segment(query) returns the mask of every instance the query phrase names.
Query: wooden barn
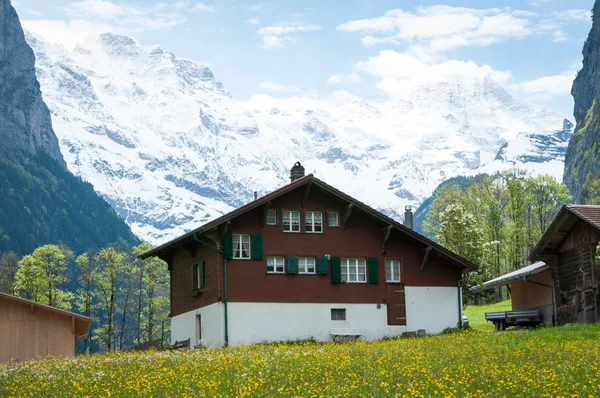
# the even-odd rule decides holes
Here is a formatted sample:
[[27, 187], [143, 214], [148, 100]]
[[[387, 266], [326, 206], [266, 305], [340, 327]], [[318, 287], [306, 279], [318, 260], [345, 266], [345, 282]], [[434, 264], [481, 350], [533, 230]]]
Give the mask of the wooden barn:
[[15, 360], [21, 361], [25, 360], [45, 357], [50, 355], [68, 357], [75, 355], [75, 345], [77, 337], [85, 337], [89, 328], [90, 322], [89, 318], [67, 311], [59, 309], [0, 292], [0, 362]]
[[566, 205], [559, 212], [550, 226], [531, 253], [529, 259], [533, 261], [543, 261], [551, 270], [554, 283], [558, 316], [557, 320], [559, 324], [579, 322], [595, 322], [599, 320], [600, 294], [599, 288], [600, 274], [600, 265], [596, 258], [598, 243], [600, 239], [600, 206]]

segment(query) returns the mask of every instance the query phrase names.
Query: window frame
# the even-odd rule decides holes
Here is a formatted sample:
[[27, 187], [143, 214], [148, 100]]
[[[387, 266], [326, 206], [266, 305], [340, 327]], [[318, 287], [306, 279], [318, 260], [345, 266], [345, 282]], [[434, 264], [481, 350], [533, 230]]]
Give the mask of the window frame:
[[[368, 276], [367, 274], [368, 270], [367, 263], [367, 259], [360, 257], [348, 257], [346, 258], [340, 258], [340, 266], [341, 270], [340, 274], [342, 282], [343, 283], [356, 284], [367, 283]], [[355, 281], [350, 281], [350, 265], [347, 260], [356, 260], [356, 271], [355, 275], [357, 280]], [[359, 260], [363, 261], [364, 267], [364, 271], [363, 275], [365, 280], [359, 280]], [[344, 270], [346, 270], [346, 279], [344, 279]], [[346, 262], [346, 264], [343, 263]]]
[[194, 290], [202, 290], [206, 286], [205, 273], [205, 267], [204, 262], [201, 262], [195, 265], [195, 283]]
[[[306, 210], [304, 216], [304, 227], [305, 233], [316, 234], [321, 234], [324, 232], [323, 219], [323, 212], [319, 210]], [[317, 213], [321, 214], [320, 215], [321, 223], [321, 231], [314, 231], [315, 222], [314, 224], [315, 219], [314, 216]], [[311, 215], [311, 228], [314, 230], [310, 231], [308, 230], [309, 222], [308, 224], [307, 218], [310, 213]]]
[[[251, 260], [252, 258], [252, 239], [251, 234], [232, 234], [232, 246], [233, 248], [232, 259], [239, 260]], [[248, 257], [244, 257], [242, 256], [243, 252], [243, 242], [241, 239], [245, 236], [249, 237], [248, 238]], [[240, 255], [240, 257], [236, 257], [236, 251], [235, 247], [236, 243], [236, 237], [239, 237], [240, 251], [239, 249]]]
[[[281, 218], [282, 224], [282, 231], [285, 233], [301, 233], [302, 231], [302, 214], [300, 210], [282, 210], [282, 214]], [[297, 213], [298, 215], [298, 231], [296, 231], [292, 230], [292, 219], [291, 214], [293, 213]], [[285, 213], [290, 213], [290, 220], [289, 227], [290, 225], [290, 230], [285, 230], [286, 224], [285, 226], [284, 219]]]
[[[312, 256], [304, 256], [300, 257], [299, 255], [298, 260], [298, 274], [311, 275], [316, 275], [317, 267], [317, 261], [316, 257]], [[312, 259], [313, 261], [313, 272], [305, 271], [303, 269], [307, 270], [309, 268], [301, 265], [301, 260], [306, 260], [308, 259]]]
[[[341, 227], [340, 226], [340, 215], [339, 211], [332, 210], [328, 210], [327, 212], [328, 218], [328, 227], [335, 228]], [[336, 219], [337, 225], [331, 225], [330, 220], [330, 216], [331, 214], [335, 214], [336, 215]]]
[[[347, 319], [347, 315], [346, 308], [331, 308], [330, 315], [331, 321], [346, 321]], [[336, 317], [334, 317], [334, 313], [339, 313], [337, 312], [341, 312], [342, 315], [343, 313], [343, 317], [341, 319]]]
[[[269, 255], [271, 256], [266, 256], [266, 273], [269, 274], [285, 274], [286, 270], [286, 261], [285, 256], [281, 255]], [[269, 267], [268, 263], [270, 258], [276, 259], [280, 257], [283, 261], [283, 267], [282, 271], [277, 271], [277, 265], [275, 262], [274, 266], [274, 270], [273, 271], [269, 271]]]
[[[388, 258], [390, 259], [385, 259], [385, 275], [386, 283], [390, 284], [393, 283], [402, 283], [402, 260], [397, 258]], [[388, 280], [388, 271], [387, 273], [388, 267], [388, 262], [395, 262], [397, 261], [398, 263], [398, 271], [397, 280]]]
[[[277, 209], [268, 209], [266, 214], [265, 217], [265, 225], [274, 226], [278, 225], [278, 216]], [[275, 214], [274, 223], [269, 223], [269, 212], [274, 212]]]

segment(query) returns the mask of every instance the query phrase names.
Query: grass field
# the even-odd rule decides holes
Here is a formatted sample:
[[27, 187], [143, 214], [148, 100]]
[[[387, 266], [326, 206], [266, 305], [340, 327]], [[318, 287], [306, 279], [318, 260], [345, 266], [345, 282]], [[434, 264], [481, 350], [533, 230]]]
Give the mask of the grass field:
[[423, 338], [397, 339], [366, 343], [300, 343], [293, 345], [260, 345], [249, 347], [172, 352], [127, 353], [27, 362], [17, 365], [0, 365], [0, 396], [5, 397], [131, 397], [135, 396], [154, 397], [278, 396], [282, 397], [357, 396], [464, 396], [515, 397], [600, 396], [600, 343], [600, 325], [587, 325], [558, 328], [543, 328], [539, 330], [495, 333], [471, 331]]
[[474, 306], [468, 306], [464, 309], [464, 313], [468, 318], [470, 327], [480, 330], [494, 330], [494, 326], [492, 323], [485, 320], [485, 312], [498, 311], [505, 311], [511, 309], [511, 299], [488, 305]]

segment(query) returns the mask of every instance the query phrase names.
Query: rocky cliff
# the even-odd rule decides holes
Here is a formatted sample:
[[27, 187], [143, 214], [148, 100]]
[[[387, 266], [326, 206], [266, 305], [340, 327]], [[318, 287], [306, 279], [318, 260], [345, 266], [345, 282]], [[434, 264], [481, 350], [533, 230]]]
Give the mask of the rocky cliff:
[[52, 129], [50, 113], [42, 98], [34, 67], [35, 60], [33, 51], [26, 42], [22, 28], [16, 12], [8, 0], [0, 0], [0, 142], [0, 156], [23, 162], [29, 157], [44, 153], [56, 161], [65, 166], [59, 147], [58, 141]]
[[572, 93], [575, 102], [574, 109], [574, 114], [576, 121], [575, 133], [569, 143], [566, 156], [564, 180], [574, 197], [576, 203], [588, 202], [592, 194], [592, 187], [600, 178], [600, 105], [597, 101], [600, 101], [600, 1], [596, 1], [593, 10], [593, 25], [583, 49], [583, 67], [579, 72], [572, 86]]

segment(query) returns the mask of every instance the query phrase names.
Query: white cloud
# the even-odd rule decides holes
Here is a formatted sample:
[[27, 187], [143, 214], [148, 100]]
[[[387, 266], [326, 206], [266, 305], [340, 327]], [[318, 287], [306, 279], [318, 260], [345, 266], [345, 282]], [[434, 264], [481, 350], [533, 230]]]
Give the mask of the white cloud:
[[559, 12], [555, 12], [555, 16], [560, 20], [571, 21], [585, 21], [590, 22], [592, 17], [591, 11], [583, 9], [570, 9], [572, 10], [567, 10]]
[[297, 25], [274, 25], [263, 27], [257, 30], [257, 34], [261, 36], [262, 42], [261, 47], [265, 49], [281, 48], [285, 48], [285, 42], [293, 42], [297, 39], [292, 35], [305, 32], [310, 32], [319, 30], [322, 28], [317, 25], [305, 25], [299, 24]]
[[327, 84], [331, 85], [344, 84], [356, 83], [361, 81], [361, 79], [360, 75], [355, 72], [351, 72], [353, 73], [347, 75], [339, 74], [330, 75], [327, 81]]
[[139, 15], [141, 11], [133, 7], [129, 7], [121, 5], [118, 5], [110, 1], [102, 0], [85, 0], [71, 3], [66, 9], [67, 14], [74, 17], [85, 17], [98, 18], [106, 20], [110, 20], [131, 13]]
[[72, 51], [77, 45], [84, 41], [86, 37], [92, 37], [108, 31], [115, 31], [111, 25], [96, 24], [83, 20], [75, 20], [68, 22], [57, 20], [21, 20], [24, 29], [30, 32], [41, 37], [47, 41], [65, 46], [68, 50]]
[[251, 18], [245, 21], [245, 22], [249, 24], [259, 25], [260, 24], [260, 20], [257, 18]]
[[265, 81], [260, 84], [260, 89], [271, 92], [288, 93], [300, 93], [301, 91], [300, 89], [294, 86], [288, 85], [283, 85], [277, 82], [273, 81]]
[[567, 71], [557, 75], [542, 77], [535, 79], [508, 86], [509, 89], [517, 93], [521, 93], [533, 99], [540, 100], [550, 100], [557, 96], [566, 95], [570, 95], [572, 84], [576, 75], [576, 71]]

